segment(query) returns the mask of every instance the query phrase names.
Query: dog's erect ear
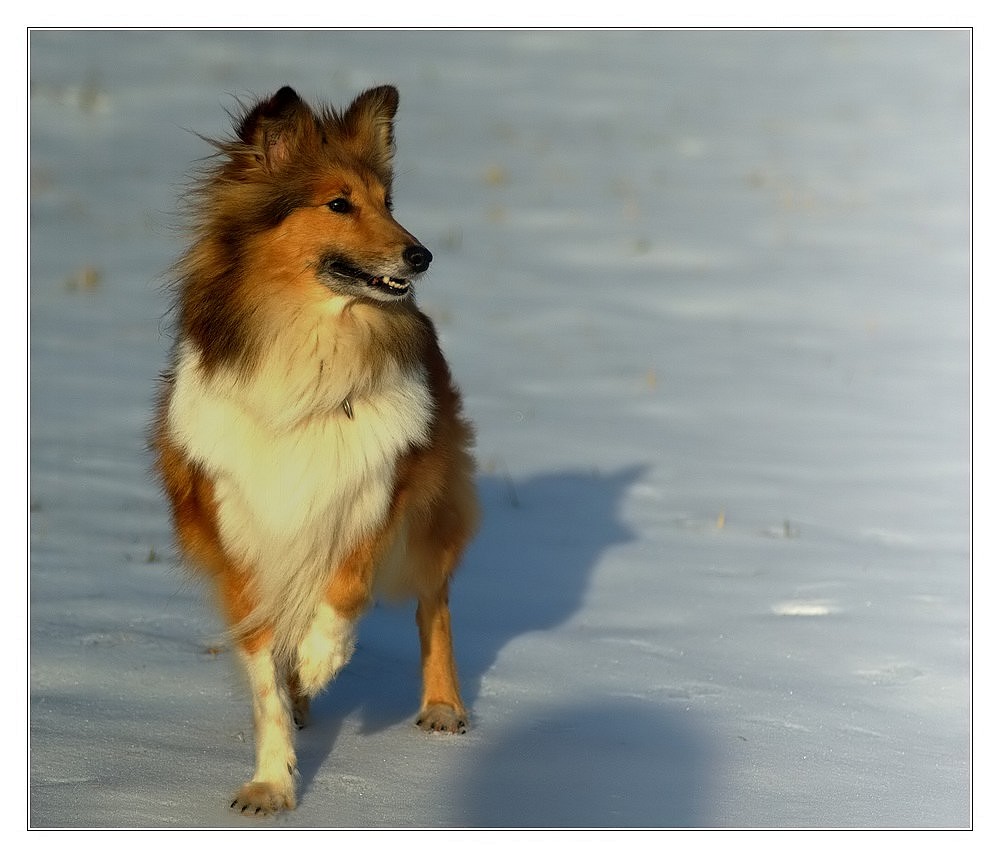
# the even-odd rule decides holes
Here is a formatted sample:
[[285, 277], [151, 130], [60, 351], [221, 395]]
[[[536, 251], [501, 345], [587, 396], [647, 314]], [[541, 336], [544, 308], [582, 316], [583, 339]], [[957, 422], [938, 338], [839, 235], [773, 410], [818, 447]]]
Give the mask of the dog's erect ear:
[[256, 150], [256, 157], [271, 170], [288, 161], [295, 149], [296, 145], [318, 135], [317, 120], [311, 109], [290, 86], [284, 86], [268, 100], [259, 102], [242, 118], [236, 130], [240, 141]]
[[363, 91], [351, 104], [342, 116], [342, 126], [345, 137], [345, 143], [359, 158], [373, 166], [384, 184], [389, 185], [392, 177], [392, 158], [394, 149], [393, 121], [398, 107], [399, 97], [397, 89], [389, 84]]

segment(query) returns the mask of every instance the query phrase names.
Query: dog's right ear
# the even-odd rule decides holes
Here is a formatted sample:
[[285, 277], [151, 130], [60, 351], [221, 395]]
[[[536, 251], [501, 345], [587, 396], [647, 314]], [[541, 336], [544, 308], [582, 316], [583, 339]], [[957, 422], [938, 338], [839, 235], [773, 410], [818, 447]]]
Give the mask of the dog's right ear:
[[344, 113], [341, 119], [345, 145], [359, 158], [373, 167], [387, 189], [392, 184], [392, 161], [394, 150], [394, 139], [393, 122], [399, 103], [399, 93], [393, 85], [383, 85], [368, 90], [358, 95]]
[[272, 170], [287, 162], [292, 156], [297, 146], [319, 135], [316, 117], [308, 106], [290, 86], [284, 86], [268, 100], [260, 102], [253, 107], [239, 120], [236, 130], [239, 140], [253, 149], [256, 157], [267, 169]]

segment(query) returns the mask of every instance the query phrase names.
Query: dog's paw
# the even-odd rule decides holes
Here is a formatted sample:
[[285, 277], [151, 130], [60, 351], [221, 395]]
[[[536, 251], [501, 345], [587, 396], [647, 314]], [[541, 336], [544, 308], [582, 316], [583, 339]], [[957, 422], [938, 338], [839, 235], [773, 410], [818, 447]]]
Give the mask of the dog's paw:
[[328, 606], [322, 605], [298, 649], [298, 660], [296, 671], [301, 692], [306, 697], [314, 697], [329, 683], [350, 659], [355, 648], [354, 624], [338, 615]]
[[343, 667], [350, 659], [354, 649], [354, 639], [323, 641], [324, 648], [305, 646], [300, 649], [300, 658], [297, 670], [304, 696], [313, 697], [320, 693], [336, 676]]
[[281, 784], [265, 781], [252, 781], [243, 785], [237, 792], [230, 805], [233, 810], [245, 816], [264, 816], [295, 808], [296, 804], [294, 785]]
[[442, 732], [464, 734], [468, 728], [467, 717], [464, 712], [460, 712], [450, 705], [444, 704], [434, 704], [426, 707], [417, 717], [416, 724], [422, 729], [429, 732]]

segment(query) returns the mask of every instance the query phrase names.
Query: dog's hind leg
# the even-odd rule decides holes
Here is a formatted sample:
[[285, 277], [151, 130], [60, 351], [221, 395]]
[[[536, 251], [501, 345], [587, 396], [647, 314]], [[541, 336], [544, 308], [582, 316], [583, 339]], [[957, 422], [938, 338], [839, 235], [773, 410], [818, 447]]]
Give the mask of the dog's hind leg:
[[439, 499], [431, 515], [423, 518], [409, 533], [407, 556], [418, 600], [416, 619], [420, 638], [423, 691], [417, 723], [424, 730], [464, 734], [468, 725], [468, 717], [460, 695], [457, 670], [454, 658], [449, 600], [450, 581], [465, 549], [478, 526], [479, 510], [472, 479], [473, 463], [467, 455], [453, 461], [454, 467], [446, 482], [447, 490]]
[[454, 733], [464, 733], [467, 728], [467, 715], [459, 693], [457, 669], [454, 660], [448, 597], [448, 586], [446, 582], [438, 591], [419, 596], [416, 616], [420, 640], [423, 683], [422, 707], [416, 723], [424, 730]]
[[298, 729], [302, 729], [308, 725], [310, 718], [310, 698], [302, 690], [297, 671], [293, 670], [287, 674], [286, 679], [294, 724]]

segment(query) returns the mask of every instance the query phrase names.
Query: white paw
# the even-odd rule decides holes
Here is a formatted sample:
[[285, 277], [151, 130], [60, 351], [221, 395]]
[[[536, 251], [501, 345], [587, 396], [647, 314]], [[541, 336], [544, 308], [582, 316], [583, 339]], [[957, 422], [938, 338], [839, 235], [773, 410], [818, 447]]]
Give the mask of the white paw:
[[279, 783], [264, 781], [252, 781], [245, 784], [238, 790], [229, 806], [238, 813], [249, 816], [263, 816], [295, 808], [296, 804], [294, 783]]
[[355, 645], [354, 623], [343, 618], [325, 604], [320, 606], [306, 635], [299, 645], [297, 671], [300, 689], [305, 696], [312, 697], [319, 693], [351, 658]]

